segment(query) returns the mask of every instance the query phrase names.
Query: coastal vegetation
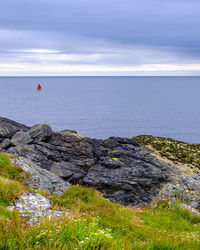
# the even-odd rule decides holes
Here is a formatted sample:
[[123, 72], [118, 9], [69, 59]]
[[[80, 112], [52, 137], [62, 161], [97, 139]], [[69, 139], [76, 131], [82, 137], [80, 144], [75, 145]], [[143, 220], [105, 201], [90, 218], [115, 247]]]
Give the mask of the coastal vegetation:
[[186, 164], [190, 164], [198, 168], [199, 168], [200, 164], [200, 144], [191, 144], [169, 138], [159, 137], [148, 135], [142, 135], [134, 137], [133, 136], [133, 140], [142, 145], [146, 147], [159, 153], [160, 155], [161, 156], [166, 158], [176, 163]]
[[[23, 181], [27, 174], [19, 167], [11, 164], [8, 156], [4, 154], [0, 154], [0, 249], [200, 249], [200, 217], [196, 215], [192, 215], [190, 211], [183, 209], [177, 202], [175, 206], [167, 202], [156, 202], [154, 199], [150, 204], [134, 207], [128, 207], [108, 201], [97, 191], [78, 185], [71, 186], [62, 195], [57, 195], [48, 193], [43, 190], [30, 190]], [[46, 196], [51, 202], [54, 209], [63, 211], [63, 215], [57, 219], [45, 217], [41, 219], [40, 224], [31, 224], [15, 210], [11, 212], [6, 207], [20, 196], [24, 191], [39, 192]], [[68, 216], [64, 217], [65, 211], [69, 211]]]

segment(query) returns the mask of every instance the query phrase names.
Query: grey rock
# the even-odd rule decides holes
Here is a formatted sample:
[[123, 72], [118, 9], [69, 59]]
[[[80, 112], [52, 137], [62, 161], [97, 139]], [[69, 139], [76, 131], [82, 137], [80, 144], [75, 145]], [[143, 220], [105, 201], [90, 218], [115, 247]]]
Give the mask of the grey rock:
[[16, 146], [20, 144], [28, 144], [32, 142], [33, 142], [33, 140], [29, 134], [29, 133], [21, 131], [19, 131], [15, 133], [10, 141], [12, 145]]
[[73, 171], [70, 170], [73, 165], [69, 163], [53, 163], [51, 167], [50, 171], [56, 175], [62, 178], [68, 178], [72, 176], [73, 175]]
[[124, 162], [123, 164], [123, 161], [120, 161], [120, 159], [113, 157], [101, 157], [100, 159], [101, 165], [103, 165], [109, 168], [118, 168], [122, 167], [122, 168], [126, 166]]
[[67, 180], [73, 184], [78, 184], [78, 183], [82, 184], [82, 180], [81, 182], [82, 178], [86, 175], [82, 173], [75, 173]]
[[40, 194], [36, 193], [26, 192], [20, 197], [20, 199], [15, 201], [8, 209], [11, 211], [15, 210], [21, 213], [21, 216], [26, 218], [29, 219], [29, 223], [34, 224], [38, 224], [41, 220], [42, 217], [52, 218], [52, 217], [56, 218], [66, 216], [69, 214], [66, 211], [64, 215], [61, 211], [52, 211], [49, 199], [46, 198]]
[[11, 158], [11, 162], [16, 165], [20, 166], [24, 171], [31, 174], [31, 178], [26, 179], [27, 184], [31, 187], [36, 190], [39, 189], [43, 189], [56, 194], [62, 194], [70, 185], [68, 182], [64, 181], [60, 178], [47, 170], [41, 168], [35, 163], [34, 163], [27, 159], [22, 157], [18, 157], [20, 158]]
[[5, 149], [10, 146], [11, 146], [11, 144], [10, 139], [4, 139], [0, 144], [0, 148]]
[[6, 118], [4, 118], [0, 117], [0, 143], [3, 139], [12, 137], [17, 131], [26, 131], [30, 128], [24, 125], [8, 119]]
[[159, 193], [158, 198], [157, 196], [158, 199], [167, 200], [171, 201], [173, 203], [178, 200], [184, 204], [188, 205], [196, 209], [200, 209], [200, 174], [196, 174], [198, 175], [190, 176], [186, 176], [181, 178], [177, 184], [168, 184], [163, 187]]
[[83, 168], [87, 169], [95, 164], [96, 160], [91, 158], [86, 159], [81, 157], [77, 158], [79, 159], [72, 158], [71, 161], [72, 163], [78, 166], [85, 167]]
[[32, 139], [34, 139], [34, 142], [44, 141], [45, 140], [51, 136], [52, 132], [51, 127], [49, 125], [45, 124], [38, 124], [34, 126], [29, 130], [28, 131], [28, 132]]
[[46, 147], [39, 145], [35, 145], [35, 148], [37, 151], [38, 152], [50, 159], [54, 160], [58, 159], [59, 160], [61, 156], [60, 157], [60, 152], [56, 150], [50, 149], [47, 147]]
[[30, 212], [43, 211], [51, 207], [50, 202], [49, 200], [40, 194], [36, 193], [29, 192], [25, 192], [20, 198], [20, 199], [15, 201], [14, 204], [16, 210], [22, 213], [23, 212]]
[[20, 144], [15, 147], [11, 147], [6, 151], [11, 154], [15, 154], [27, 156], [34, 154], [38, 154], [37, 153], [35, 150], [35, 145], [28, 145], [24, 144]]

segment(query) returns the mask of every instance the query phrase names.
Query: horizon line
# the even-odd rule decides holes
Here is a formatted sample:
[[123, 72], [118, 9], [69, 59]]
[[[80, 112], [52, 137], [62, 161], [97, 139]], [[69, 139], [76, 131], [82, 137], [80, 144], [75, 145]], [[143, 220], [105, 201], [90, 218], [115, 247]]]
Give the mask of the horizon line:
[[129, 75], [130, 76], [126, 75], [117, 76], [115, 75], [108, 76], [104, 75], [106, 76], [99, 75], [95, 76], [93, 75], [89, 75], [75, 76], [77, 75], [71, 76], [61, 76], [63, 75], [51, 76], [46, 75], [38, 76], [40, 75], [33, 76], [35, 75], [28, 76], [20, 75], [22, 76], [17, 75], [15, 76], [0, 76], [0, 78], [10, 77], [11, 78], [18, 77], [22, 77], [26, 78], [31, 77], [58, 77], [63, 78], [68, 77], [66, 78], [75, 77], [200, 77], [200, 75], [144, 75], [146, 76], [142, 75], [131, 75], [133, 76]]

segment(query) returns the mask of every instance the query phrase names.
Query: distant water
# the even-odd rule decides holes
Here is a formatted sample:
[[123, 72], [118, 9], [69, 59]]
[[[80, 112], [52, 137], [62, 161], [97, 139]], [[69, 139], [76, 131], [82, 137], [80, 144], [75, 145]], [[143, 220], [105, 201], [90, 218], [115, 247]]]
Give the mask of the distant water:
[[[142, 134], [149, 134], [157, 136], [171, 137], [177, 139], [189, 142], [200, 143], [200, 77], [0, 77], [0, 115], [31, 126], [37, 123], [48, 123], [55, 130], [73, 129], [78, 131], [79, 134], [95, 138], [106, 138], [111, 136], [130, 137]], [[39, 82], [42, 87], [42, 91], [37, 91], [37, 85]]]

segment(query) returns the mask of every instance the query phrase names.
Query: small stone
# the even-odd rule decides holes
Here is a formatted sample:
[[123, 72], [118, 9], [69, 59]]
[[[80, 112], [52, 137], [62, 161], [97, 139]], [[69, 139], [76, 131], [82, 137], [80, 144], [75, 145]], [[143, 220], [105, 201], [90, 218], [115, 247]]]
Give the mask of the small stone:
[[67, 211], [64, 215], [61, 211], [52, 211], [50, 203], [50, 200], [41, 195], [41, 194], [29, 192], [25, 192], [20, 198], [20, 199], [15, 201], [12, 206], [8, 207], [8, 210], [13, 211], [14, 209], [21, 213], [21, 217], [29, 218], [29, 223], [34, 224], [32, 223], [37, 224], [41, 221], [41, 217], [43, 217], [47, 216], [49, 219], [53, 217], [56, 218], [63, 216], [63, 215], [67, 217], [68, 213]]

